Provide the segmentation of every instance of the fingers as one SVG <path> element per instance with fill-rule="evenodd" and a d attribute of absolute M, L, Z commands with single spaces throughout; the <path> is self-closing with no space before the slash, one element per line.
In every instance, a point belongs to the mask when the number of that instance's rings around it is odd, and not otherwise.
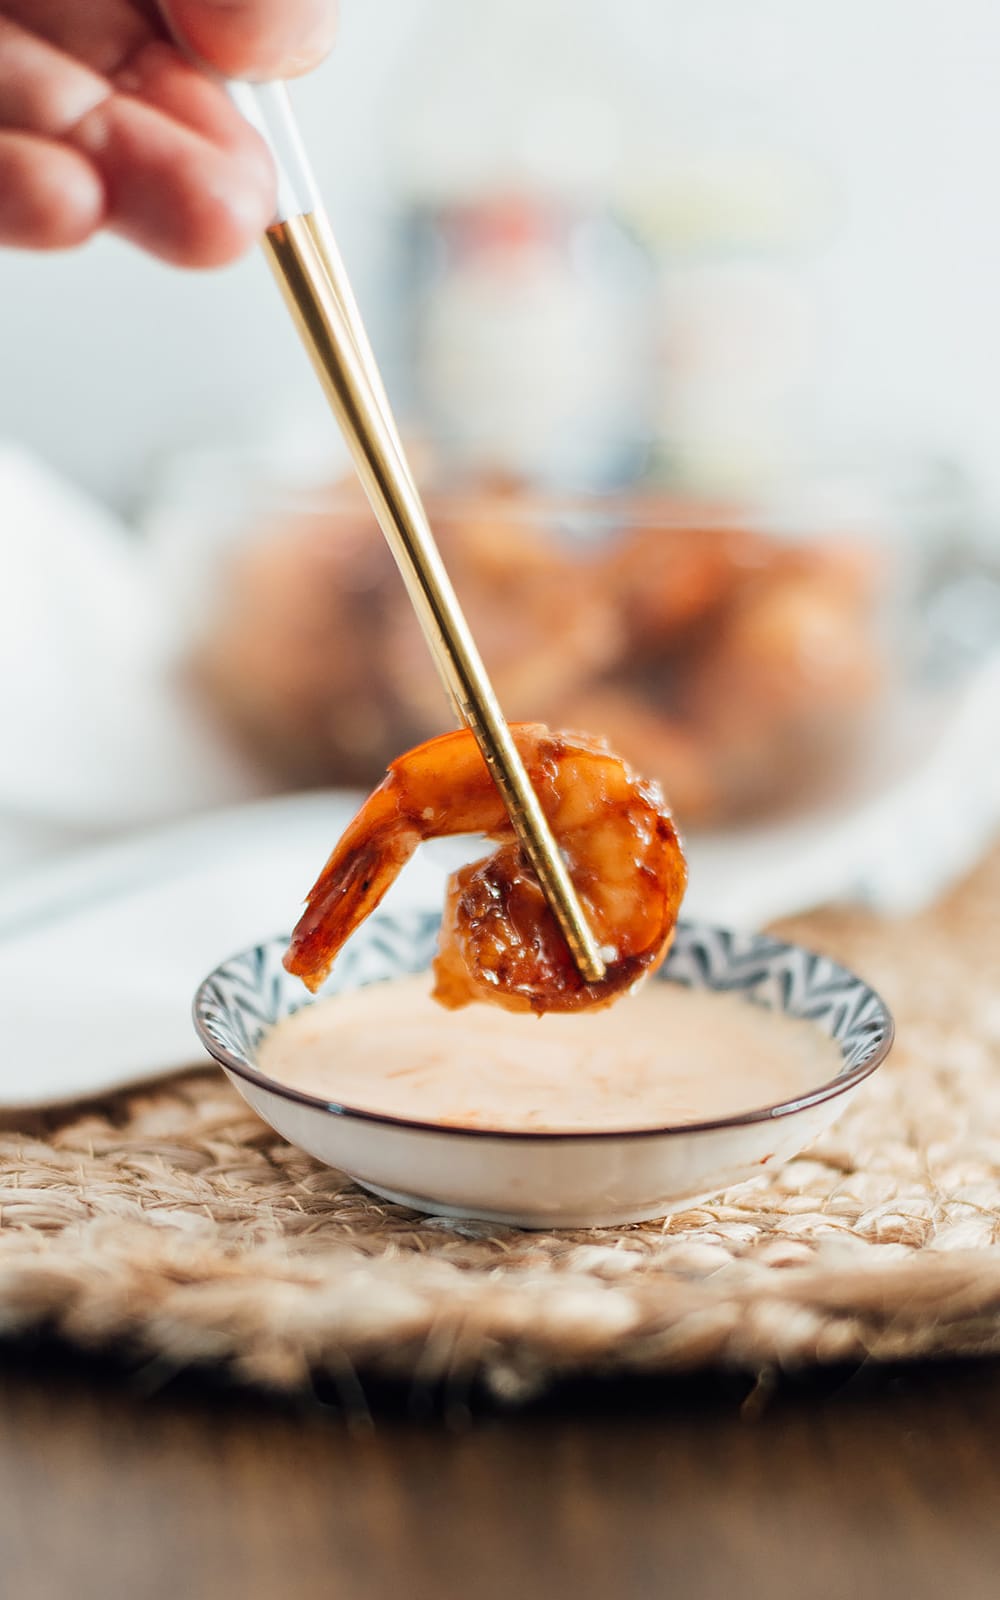
<path fill-rule="evenodd" d="M 75 247 L 89 238 L 103 224 L 105 199 L 103 184 L 90 163 L 78 152 L 28 134 L 0 131 L 0 245 L 6 247 L 51 250 Z"/>
<path fill-rule="evenodd" d="M 173 264 L 215 267 L 237 258 L 262 233 L 274 215 L 273 165 L 263 143 L 233 108 L 222 91 L 167 44 L 154 40 L 143 45 L 110 81 L 18 26 L 0 17 L 0 130 L 39 136 L 26 151 L 19 147 L 10 157 L 12 181 L 20 173 L 27 188 L 19 200 L 16 185 L 5 196 L 12 242 L 30 246 L 31 219 L 35 217 L 41 249 L 59 245 L 59 230 L 49 210 L 61 192 L 67 194 L 66 244 L 88 236 L 95 213 L 112 230 Z M 85 186 L 79 172 L 91 167 Z"/>
<path fill-rule="evenodd" d="M 12 21 L 103 76 L 109 76 L 150 37 L 162 35 L 162 25 L 154 0 L 64 0 L 3 0 L 2 10 Z"/>
<path fill-rule="evenodd" d="M 272 182 L 272 160 L 261 138 L 237 110 L 225 93 L 194 64 L 186 60 L 169 44 L 154 41 L 146 45 L 112 81 L 116 90 L 153 108 L 209 141 L 247 171 L 252 179 L 268 189 Z"/>
<path fill-rule="evenodd" d="M 196 72 L 179 63 L 180 71 L 165 66 L 152 75 L 150 93 L 183 110 L 197 124 L 224 130 L 222 144 L 183 124 L 143 98 L 116 94 L 85 117 L 69 135 L 74 146 L 90 158 L 105 183 L 107 227 L 172 264 L 199 267 L 219 266 L 237 258 L 259 237 L 275 215 L 275 178 L 266 149 L 241 121 L 238 133 L 229 126 L 229 110 L 218 90 L 219 106 L 193 90 L 183 74 Z"/>
<path fill-rule="evenodd" d="M 0 126 L 58 138 L 109 95 L 110 87 L 104 78 L 26 29 L 0 15 Z"/>
<path fill-rule="evenodd" d="M 337 14 L 336 0 L 164 0 L 162 10 L 177 33 L 201 59 L 226 76 L 252 78 L 293 77 L 312 68 L 327 54 L 335 38 Z"/>

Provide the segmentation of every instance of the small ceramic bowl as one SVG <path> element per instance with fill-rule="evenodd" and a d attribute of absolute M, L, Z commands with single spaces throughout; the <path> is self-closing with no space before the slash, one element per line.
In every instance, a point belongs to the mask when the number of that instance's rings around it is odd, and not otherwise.
<path fill-rule="evenodd" d="M 193 1004 L 198 1036 L 248 1103 L 285 1138 L 380 1196 L 426 1212 L 536 1228 L 611 1226 L 658 1217 L 734 1185 L 796 1154 L 832 1122 L 887 1054 L 893 1039 L 893 1022 L 884 1001 L 859 978 L 828 958 L 760 934 L 744 934 L 682 922 L 668 960 L 652 980 L 738 992 L 750 1003 L 814 1021 L 840 1048 L 842 1064 L 838 1075 L 790 1101 L 698 1124 L 612 1132 L 496 1132 L 405 1120 L 328 1102 L 270 1079 L 257 1068 L 257 1044 L 272 1025 L 313 1000 L 280 964 L 288 940 L 275 939 L 235 955 L 204 979 Z M 343 949 L 321 997 L 429 968 L 435 949 L 440 918 L 434 913 L 373 915 Z"/>

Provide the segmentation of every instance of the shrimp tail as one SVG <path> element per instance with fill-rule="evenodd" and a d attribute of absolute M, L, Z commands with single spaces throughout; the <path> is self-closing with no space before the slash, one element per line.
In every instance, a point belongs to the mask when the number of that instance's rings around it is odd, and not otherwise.
<path fill-rule="evenodd" d="M 320 987 L 348 937 L 379 904 L 422 839 L 464 832 L 491 832 L 508 828 L 503 804 L 471 732 L 463 728 L 442 735 L 401 756 L 389 766 L 386 777 L 361 808 L 334 849 L 306 900 L 306 908 L 294 931 L 283 965 L 314 992 Z M 513 729 L 522 750 L 531 750 L 540 730 L 532 724 Z"/>
<path fill-rule="evenodd" d="M 356 928 L 376 909 L 423 837 L 416 827 L 401 826 L 396 798 L 387 779 L 369 798 L 336 845 L 306 900 L 306 907 L 296 927 L 284 959 L 285 968 L 315 992 L 325 980 L 337 955 Z"/>

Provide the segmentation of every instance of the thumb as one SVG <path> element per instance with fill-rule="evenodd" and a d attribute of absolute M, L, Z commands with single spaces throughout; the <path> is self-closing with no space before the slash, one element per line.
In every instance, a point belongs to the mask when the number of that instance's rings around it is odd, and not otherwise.
<path fill-rule="evenodd" d="M 329 51 L 336 33 L 337 0 L 161 0 L 161 11 L 177 38 L 205 63 L 225 76 L 258 79 L 297 76 L 315 66 Z"/>

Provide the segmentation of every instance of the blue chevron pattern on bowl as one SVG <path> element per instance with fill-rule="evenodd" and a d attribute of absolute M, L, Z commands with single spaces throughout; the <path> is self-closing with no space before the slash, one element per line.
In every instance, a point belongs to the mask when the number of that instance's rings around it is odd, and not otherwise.
<path fill-rule="evenodd" d="M 860 977 L 823 955 L 760 934 L 731 931 L 691 922 L 680 922 L 669 958 L 652 980 L 743 993 L 749 1001 L 811 1021 L 840 1045 L 843 1075 L 866 1065 L 891 1039 L 892 1022 L 884 1002 Z M 194 1010 L 196 1029 L 213 1055 L 219 1049 L 244 1066 L 253 1068 L 257 1042 L 273 1024 L 312 1001 L 299 982 L 281 966 L 288 939 L 277 938 L 238 953 L 216 970 L 199 989 Z M 440 918 L 433 912 L 381 913 L 374 914 L 344 948 L 321 994 L 330 995 L 426 969 L 434 958 Z"/>

